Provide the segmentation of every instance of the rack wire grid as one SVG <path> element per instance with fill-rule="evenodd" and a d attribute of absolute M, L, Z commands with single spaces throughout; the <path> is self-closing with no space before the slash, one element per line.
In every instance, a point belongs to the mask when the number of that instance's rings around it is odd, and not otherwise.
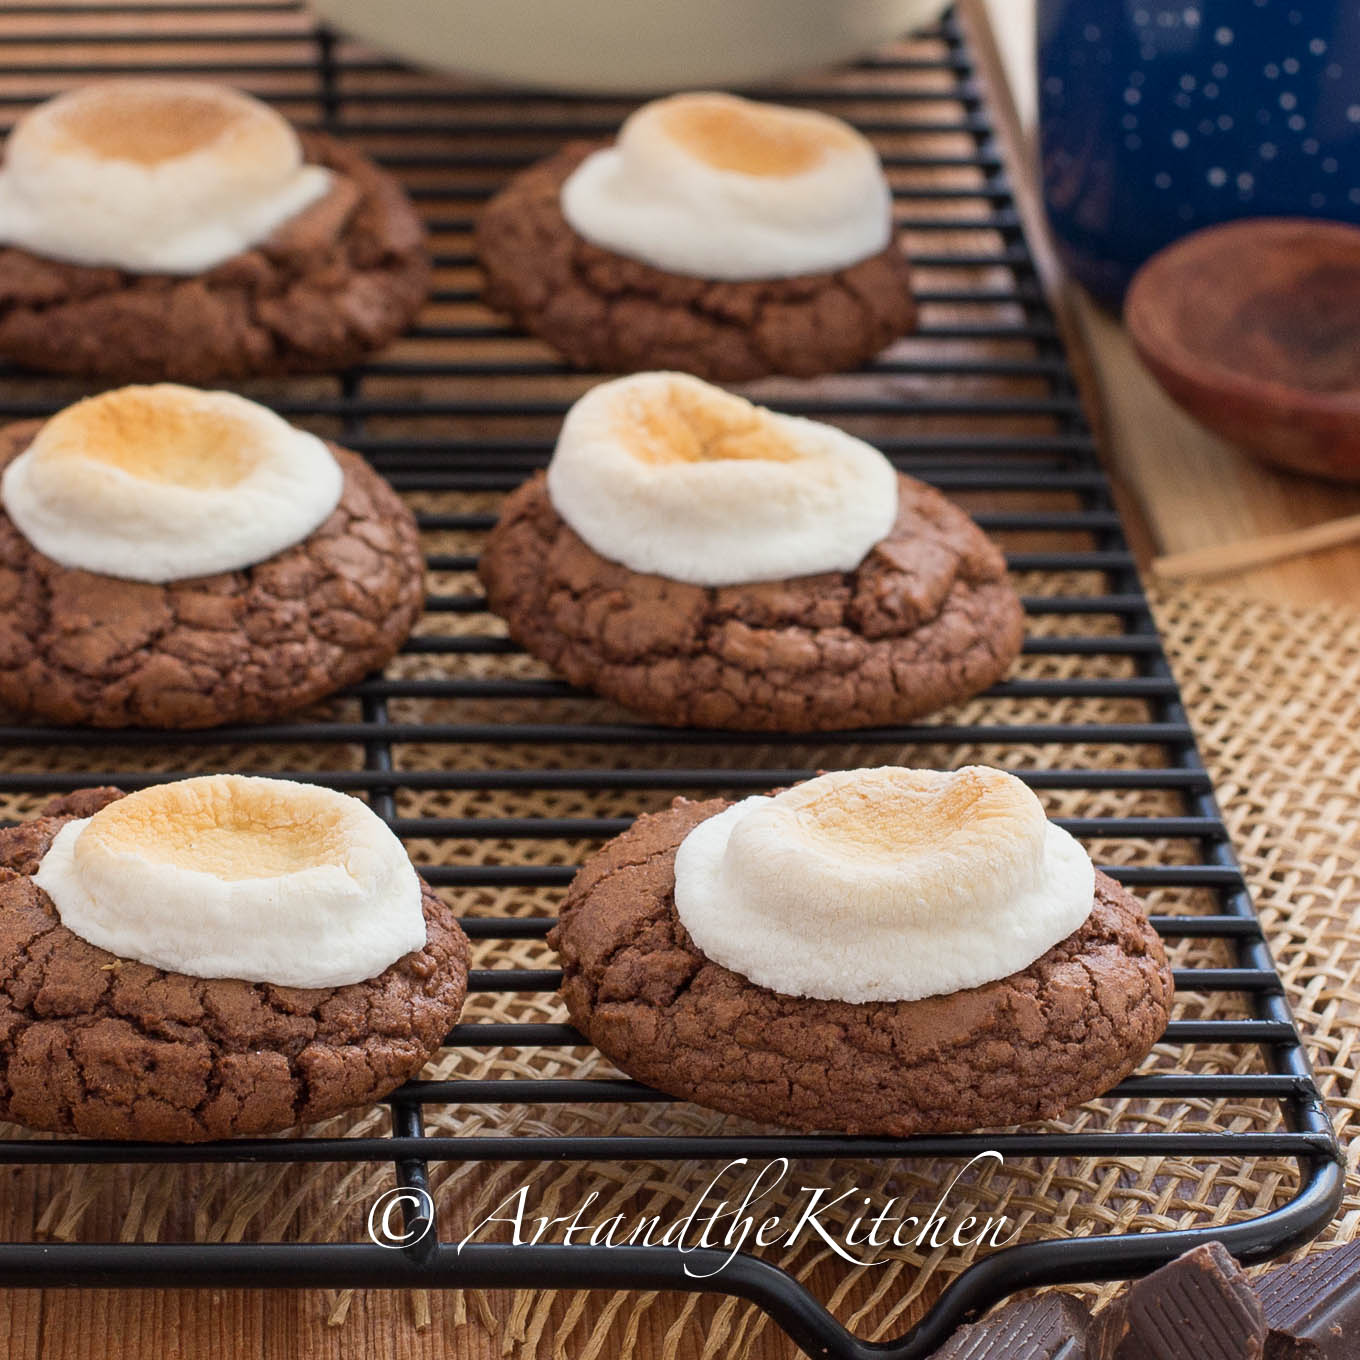
<path fill-rule="evenodd" d="M 526 968 L 578 857 L 678 791 L 708 795 L 760 791 L 829 767 L 898 760 L 945 764 L 986 757 L 1020 772 L 1119 880 L 1146 894 L 1177 962 L 1178 1010 L 1155 1060 L 1067 1126 L 909 1140 L 755 1132 L 667 1133 L 665 1097 L 621 1077 L 579 1076 L 583 1038 L 564 1023 L 477 1020 L 475 1003 L 447 1043 L 468 1053 L 527 1046 L 559 1053 L 550 1076 L 412 1082 L 390 1097 L 390 1133 L 157 1146 L 9 1135 L 0 1144 L 3 1164 L 391 1163 L 397 1185 L 427 1192 L 440 1163 L 833 1158 L 907 1166 L 995 1149 L 1008 1158 L 1057 1159 L 1283 1159 L 1298 1172 L 1292 1192 L 1260 1214 L 1181 1228 L 1028 1242 L 986 1254 L 952 1280 L 917 1327 L 886 1342 L 859 1340 L 791 1274 L 747 1251 L 701 1281 L 716 1259 L 671 1248 L 475 1242 L 459 1253 L 422 1206 L 411 1212 L 412 1246 L 390 1251 L 366 1242 L 0 1242 L 0 1281 L 12 1285 L 638 1288 L 720 1291 L 752 1299 L 812 1355 L 913 1360 L 935 1348 L 954 1326 L 1017 1288 L 1141 1274 L 1211 1236 L 1249 1262 L 1266 1259 L 1308 1239 L 1334 1214 L 1342 1188 L 1339 1153 L 1168 668 L 1024 233 L 964 29 L 957 19 L 839 72 L 780 89 L 778 97 L 852 118 L 881 148 L 918 281 L 923 324 L 861 372 L 808 382 L 768 381 L 746 389 L 785 410 L 836 421 L 876 442 L 898 466 L 959 498 L 1004 545 L 1027 606 L 1030 633 L 1015 677 L 931 723 L 805 738 L 658 730 L 566 688 L 509 643 L 475 591 L 475 548 L 503 494 L 547 460 L 561 414 L 590 382 L 482 306 L 469 232 L 481 201 L 516 171 L 571 137 L 608 135 L 635 101 L 502 91 L 415 72 L 320 28 L 294 4 L 11 4 L 0 18 L 0 108 L 10 121 L 29 103 L 99 74 L 190 71 L 266 96 L 299 125 L 323 127 L 364 147 L 403 178 L 428 219 L 437 266 L 436 292 L 416 328 L 386 355 L 343 375 L 250 384 L 245 389 L 293 419 L 364 453 L 415 505 L 427 541 L 430 593 L 422 625 L 388 670 L 297 720 L 203 733 L 126 732 L 115 737 L 8 722 L 0 728 L 0 798 L 7 816 L 29 815 L 45 797 L 94 782 L 133 788 L 199 768 L 251 768 L 358 791 L 410 846 L 427 877 L 457 903 L 484 964 L 471 973 L 471 998 L 554 993 L 559 976 L 545 956 Z M 547 1132 L 430 1133 L 430 1111 L 529 1103 L 549 1111 Z M 550 1114 L 588 1101 L 659 1109 L 660 1123 L 628 1136 L 553 1132 Z M 81 387 L 0 372 L 0 415 L 16 419 L 55 410 Z M 1156 1117 L 1127 1131 L 1113 1112 L 1183 1107 L 1207 1111 L 1212 1126 L 1159 1133 Z M 550 815 L 557 806 L 586 806 L 588 816 Z M 491 888 L 500 914 L 478 911 Z"/>

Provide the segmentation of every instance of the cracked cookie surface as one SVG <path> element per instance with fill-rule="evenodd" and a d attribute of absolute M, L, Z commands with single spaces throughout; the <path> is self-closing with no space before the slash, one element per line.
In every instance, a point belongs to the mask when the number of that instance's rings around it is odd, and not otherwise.
<path fill-rule="evenodd" d="M 118 789 L 89 789 L 52 801 L 38 819 L 0 832 L 0 1117 L 37 1129 L 108 1139 L 191 1141 L 277 1132 L 376 1101 L 419 1072 L 459 1017 L 466 994 L 468 942 L 448 907 L 422 882 L 427 941 L 372 980 L 339 988 L 299 989 L 227 979 L 201 979 L 119 959 L 63 927 L 51 900 L 31 879 L 61 825 L 86 816 L 122 796 Z"/>
<path fill-rule="evenodd" d="M 984 689 L 1004 676 L 1022 646 L 1023 608 L 1006 575 L 1003 555 L 963 511 L 924 483 L 899 475 L 899 515 L 890 533 L 850 573 L 826 573 L 770 583 L 705 588 L 631 570 L 597 554 L 557 515 L 541 472 L 510 495 L 483 549 L 479 570 L 491 609 L 505 619 L 512 637 L 568 679 L 666 725 L 791 732 L 842 729 L 904 722 Z"/>
<path fill-rule="evenodd" d="M 0 507 L 0 703 L 55 723 L 104 727 L 194 728 L 266 720 L 297 709 L 358 680 L 390 658 L 405 641 L 423 605 L 423 560 L 415 518 L 394 490 L 358 455 L 329 444 L 345 475 L 340 502 L 327 520 L 304 540 L 251 568 L 160 585 L 123 580 L 63 566 L 34 549 Z M 42 422 L 0 427 L 0 470 L 26 447 Z"/>
<path fill-rule="evenodd" d="M 572 365 L 615 372 L 676 368 L 714 381 L 744 381 L 775 373 L 802 377 L 854 369 L 914 326 L 916 313 L 907 258 L 895 238 L 882 252 L 836 272 L 769 280 L 711 281 L 672 273 L 594 245 L 571 229 L 559 206 L 561 185 L 586 156 L 608 143 L 574 143 L 515 177 L 483 210 L 477 225 L 477 253 L 486 276 L 485 301 L 555 347 Z"/>
<path fill-rule="evenodd" d="M 1169 1015 L 1173 984 L 1162 945 L 1137 899 L 1099 871 L 1092 914 L 1080 928 L 1023 971 L 970 990 L 908 1002 L 855 1004 L 789 996 L 770 991 L 708 959 L 695 947 L 674 909 L 674 852 L 692 828 L 731 804 L 679 799 L 665 812 L 647 815 L 585 862 L 568 892 L 549 942 L 562 956 L 563 994 L 573 1023 L 624 1072 L 663 1091 L 724 1112 L 800 1129 L 897 1136 L 997 1127 L 1052 1117 L 1107 1090 L 1131 1072 L 1163 1032 Z"/>
<path fill-rule="evenodd" d="M 0 355 L 34 369 L 128 382 L 168 380 L 201 384 L 247 376 L 342 369 L 387 344 L 407 327 L 429 293 L 430 265 L 422 222 L 399 183 L 358 152 L 323 134 L 300 133 L 305 159 L 337 172 L 331 191 L 256 246 L 197 276 L 139 274 L 48 259 L 18 248 L 0 246 Z"/>

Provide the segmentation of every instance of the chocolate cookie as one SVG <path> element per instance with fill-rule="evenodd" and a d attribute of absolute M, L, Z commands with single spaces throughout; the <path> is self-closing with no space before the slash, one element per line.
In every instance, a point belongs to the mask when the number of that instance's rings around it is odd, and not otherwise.
<path fill-rule="evenodd" d="M 430 267 L 422 222 L 399 184 L 360 153 L 325 135 L 301 133 L 306 160 L 337 172 L 331 192 L 289 221 L 267 241 L 197 276 L 144 275 L 47 259 L 21 249 L 0 247 L 0 355 L 34 369 L 120 380 L 174 380 L 200 384 L 255 375 L 340 369 L 384 346 L 407 327 L 429 292 Z"/>
<path fill-rule="evenodd" d="M 707 959 L 694 945 L 674 909 L 675 852 L 691 828 L 731 806 L 725 800 L 677 801 L 665 812 L 646 816 L 599 851 L 577 873 L 549 941 L 562 957 L 564 997 L 573 1023 L 623 1071 L 661 1090 L 725 1112 L 801 1129 L 904 1136 L 1000 1126 L 1052 1117 L 1111 1088 L 1133 1069 L 1162 1033 L 1168 1019 L 1173 984 L 1162 946 L 1136 898 L 1098 872 L 1094 908 L 1086 923 L 1022 972 L 970 990 L 908 1002 L 853 1004 L 784 995 L 767 990 Z"/>
<path fill-rule="evenodd" d="M 298 989 L 226 979 L 202 979 L 121 960 L 64 928 L 50 899 L 30 878 L 62 825 L 122 797 L 115 789 L 90 789 L 52 801 L 37 820 L 0 832 L 0 1117 L 38 1129 L 98 1138 L 187 1142 L 276 1132 L 376 1101 L 419 1072 L 460 1015 L 466 991 L 468 944 L 451 911 L 426 885 L 422 891 L 428 943 L 367 982 L 329 989 Z"/>
<path fill-rule="evenodd" d="M 909 262 L 896 240 L 878 254 L 833 273 L 747 281 L 711 281 L 672 273 L 594 245 L 571 229 L 560 207 L 560 187 L 585 157 L 606 143 L 576 143 L 513 178 L 483 209 L 476 231 L 477 251 L 486 277 L 485 300 L 555 347 L 572 365 L 609 371 L 679 369 L 711 380 L 742 381 L 776 373 L 804 377 L 856 368 L 915 324 Z"/>
<path fill-rule="evenodd" d="M 35 550 L 0 507 L 0 703 L 52 722 L 103 727 L 199 728 L 234 722 L 263 721 L 306 705 L 362 678 L 397 652 L 420 614 L 423 598 L 423 560 L 414 517 L 390 486 L 356 454 L 331 445 L 345 475 L 341 500 L 332 515 L 304 541 L 249 569 L 157 585 L 118 579 L 63 566 Z M 28 422 L 0 428 L 0 470 L 26 447 L 42 423 Z"/>
<path fill-rule="evenodd" d="M 1006 674 L 1023 641 L 1023 610 L 1007 578 L 1003 556 L 964 512 L 926 484 L 900 475 L 900 510 L 895 526 L 855 570 L 777 582 L 710 588 L 634 572 L 595 553 L 557 514 L 540 473 L 509 496 L 485 546 L 478 569 L 492 609 L 506 619 L 512 637 L 566 678 L 668 725 L 794 732 L 902 723 L 986 688 Z"/>

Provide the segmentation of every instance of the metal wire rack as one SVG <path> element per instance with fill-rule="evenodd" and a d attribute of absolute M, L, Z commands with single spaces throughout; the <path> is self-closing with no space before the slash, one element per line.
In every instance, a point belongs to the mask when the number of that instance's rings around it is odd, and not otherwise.
<path fill-rule="evenodd" d="M 1006 545 L 1031 621 L 1018 675 L 940 722 L 803 739 L 665 731 L 636 724 L 523 665 L 468 585 L 476 538 L 493 523 L 496 497 L 546 462 L 560 415 L 587 383 L 481 306 L 469 233 L 479 203 L 512 173 L 572 137 L 611 133 L 631 101 L 498 91 L 417 73 L 321 30 L 293 3 L 209 0 L 193 4 L 12 4 L 0 22 L 0 117 L 94 74 L 191 70 L 256 90 L 295 120 L 349 137 L 403 176 L 427 216 L 436 252 L 437 290 L 418 327 L 387 355 L 342 376 L 258 385 L 276 409 L 365 453 L 415 504 L 431 544 L 428 613 L 400 659 L 333 705 L 291 721 L 205 733 L 120 733 L 118 751 L 160 753 L 164 766 L 103 767 L 89 732 L 4 723 L 0 747 L 22 759 L 0 766 L 0 798 L 15 801 L 103 782 L 138 788 L 199 751 L 313 750 L 304 777 L 363 794 L 404 839 L 519 844 L 558 838 L 598 841 L 626 827 L 627 816 L 410 816 L 412 794 L 561 790 L 726 793 L 763 790 L 831 764 L 984 748 L 1003 751 L 1037 790 L 1157 794 L 1174 812 L 1065 818 L 1073 833 L 1116 850 L 1107 866 L 1120 881 L 1150 892 L 1199 894 L 1210 906 L 1154 916 L 1167 941 L 1219 942 L 1227 965 L 1178 969 L 1181 995 L 1238 997 L 1239 1018 L 1175 1018 L 1165 1040 L 1181 1061 L 1128 1078 L 1109 1098 L 1160 1101 L 1224 1097 L 1260 1103 L 1266 1131 L 1029 1131 L 899 1140 L 779 1134 L 450 1136 L 427 1133 L 430 1106 L 665 1101 L 631 1080 L 574 1077 L 413 1082 L 392 1095 L 390 1135 L 258 1140 L 176 1147 L 17 1137 L 0 1141 L 0 1163 L 392 1163 L 398 1185 L 425 1190 L 439 1161 L 610 1161 L 804 1157 L 907 1161 L 984 1152 L 1047 1159 L 1087 1156 L 1290 1159 L 1299 1169 L 1294 1196 L 1260 1216 L 1216 1226 L 1029 1243 L 992 1252 L 953 1281 L 918 1327 L 888 1343 L 858 1340 L 793 1277 L 747 1252 L 703 1282 L 688 1276 L 674 1248 L 472 1244 L 457 1255 L 436 1224 L 412 1221 L 414 1246 L 390 1251 L 365 1243 L 0 1243 L 0 1282 L 11 1285 L 647 1288 L 720 1290 L 756 1301 L 810 1354 L 916 1360 L 960 1322 L 1017 1288 L 1139 1274 L 1212 1234 L 1246 1260 L 1266 1259 L 1312 1236 L 1334 1213 L 1342 1189 L 1338 1152 L 1155 630 L 1025 237 L 963 29 L 951 16 L 936 33 L 779 95 L 844 113 L 880 144 L 919 278 L 923 326 L 860 373 L 809 383 L 770 382 L 757 390 L 782 409 L 840 421 L 872 438 L 902 468 L 961 498 Z M 560 891 L 573 867 L 510 853 L 423 868 L 453 898 L 480 888 Z M 469 1022 L 449 1034 L 451 1047 L 560 1046 L 565 1058 L 584 1041 L 565 1024 Z M 45 414 L 75 394 L 72 386 L 0 372 L 0 418 Z M 547 915 L 471 916 L 463 921 L 475 942 L 543 939 Z M 554 968 L 475 969 L 473 992 L 553 992 Z M 1260 1053 L 1256 1071 L 1198 1071 L 1188 1057 L 1200 1043 Z M 509 769 L 475 756 L 509 747 L 540 753 Z M 422 761 L 420 751 L 456 749 L 472 759 Z M 659 749 L 694 756 L 679 767 L 648 757 Z M 1173 841 L 1188 851 L 1161 863 L 1158 848 Z"/>

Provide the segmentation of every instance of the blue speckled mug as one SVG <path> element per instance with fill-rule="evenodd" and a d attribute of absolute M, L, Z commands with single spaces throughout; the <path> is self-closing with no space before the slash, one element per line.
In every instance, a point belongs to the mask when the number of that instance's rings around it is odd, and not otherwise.
<path fill-rule="evenodd" d="M 1038 41 L 1041 161 L 1045 200 L 1060 251 L 1072 273 L 1106 302 L 1118 302 L 1138 266 L 1158 249 L 1196 228 L 1244 216 L 1308 215 L 1360 222 L 1360 0 L 1039 0 Z"/>

